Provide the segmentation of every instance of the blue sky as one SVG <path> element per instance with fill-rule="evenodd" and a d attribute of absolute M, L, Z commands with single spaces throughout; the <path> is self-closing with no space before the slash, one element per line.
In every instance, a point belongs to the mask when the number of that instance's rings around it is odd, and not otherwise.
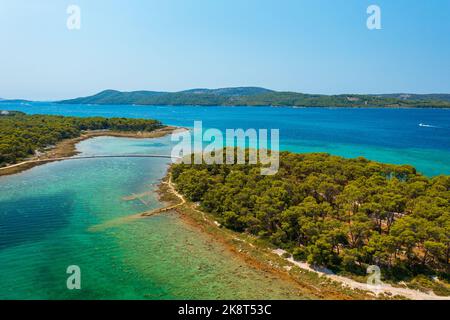
<path fill-rule="evenodd" d="M 288 90 L 310 93 L 387 93 L 391 92 L 450 93 L 450 0 L 421 1 L 401 0 L 182 0 L 132 0 L 124 1 L 102 0 L 0 0 L 0 97 L 45 100 L 89 95 L 108 88 L 123 90 L 161 90 L 174 91 L 197 87 L 262 86 L 277 90 Z M 366 26 L 366 8 L 372 4 L 380 5 L 382 14 L 382 30 L 368 30 Z M 71 3 L 81 7 L 81 31 L 70 31 L 66 28 L 67 8 Z"/>

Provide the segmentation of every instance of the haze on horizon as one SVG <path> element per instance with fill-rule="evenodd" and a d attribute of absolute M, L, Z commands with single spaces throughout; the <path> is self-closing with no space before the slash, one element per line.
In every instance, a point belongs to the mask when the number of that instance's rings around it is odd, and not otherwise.
<path fill-rule="evenodd" d="M 57 100 L 91 95 L 106 89 L 125 91 L 143 90 L 160 91 L 178 91 L 195 88 L 213 88 L 247 86 L 257 86 L 279 91 L 327 94 L 352 93 L 450 93 L 450 41 L 450 1 L 438 0 L 431 2 L 375 0 L 286 0 L 282 1 L 266 0 L 217 0 L 211 1 L 193 0 L 111 1 L 103 0 L 89 1 L 85 0 L 61 1 L 43 0 L 38 3 L 25 0 L 0 0 L 0 36 L 3 40 L 0 52 L 0 98 L 38 100 Z M 382 30 L 370 30 L 366 27 L 367 7 L 375 3 L 381 8 Z M 66 9 L 69 4 L 77 4 L 81 10 L 81 30 L 68 30 Z"/>

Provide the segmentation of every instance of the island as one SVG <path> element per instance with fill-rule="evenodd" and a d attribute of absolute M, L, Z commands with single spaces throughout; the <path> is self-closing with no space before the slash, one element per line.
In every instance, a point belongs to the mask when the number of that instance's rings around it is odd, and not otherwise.
<path fill-rule="evenodd" d="M 236 87 L 234 88 L 208 89 L 193 89 L 176 92 L 144 91 L 123 92 L 114 90 L 106 90 L 91 96 L 59 101 L 56 103 L 69 104 L 95 104 L 120 105 L 124 104 L 145 105 L 188 105 L 211 106 L 267 106 L 316 107 L 332 107 L 341 108 L 348 107 L 355 108 L 359 107 L 376 108 L 450 108 L 450 94 L 388 94 L 370 95 L 352 94 L 330 95 L 309 94 L 293 92 L 282 92 L 256 87 Z"/>

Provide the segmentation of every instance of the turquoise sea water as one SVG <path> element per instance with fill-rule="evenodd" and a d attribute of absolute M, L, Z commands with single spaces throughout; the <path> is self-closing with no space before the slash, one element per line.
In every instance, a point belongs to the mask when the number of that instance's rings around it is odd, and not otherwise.
<path fill-rule="evenodd" d="M 114 224 L 109 223 L 160 206 L 154 191 L 156 184 L 165 174 L 169 159 L 134 159 L 99 159 L 64 161 L 46 164 L 18 174 L 0 178 L 0 299 L 70 299 L 79 298 L 107 299 L 242 298 L 314 298 L 300 293 L 295 286 L 249 266 L 231 254 L 221 245 L 172 214 Z M 34 113 L 85 116 L 113 116 L 155 118 L 167 124 L 191 127 L 194 120 L 203 120 L 204 128 L 280 128 L 281 148 L 298 152 L 326 152 L 351 157 L 361 156 L 385 162 L 414 165 L 422 172 L 429 175 L 450 174 L 450 110 L 399 109 L 391 110 L 365 109 L 318 109 L 223 107 L 168 107 L 57 105 L 49 103 L 15 104 L 2 103 L 0 108 Z M 156 154 L 169 154 L 172 146 L 169 137 L 142 140 L 119 138 L 101 137 L 81 142 L 78 147 L 83 154 L 139 153 Z M 66 287 L 66 268 L 70 265 L 80 265 L 82 276 L 82 291 L 69 291 Z M 146 193 L 142 201 L 126 201 L 122 198 L 134 194 Z"/>
<path fill-rule="evenodd" d="M 154 192 L 155 185 L 165 174 L 168 163 L 166 159 L 127 159 L 98 159 L 63 161 L 42 165 L 16 175 L 0 177 L 0 299 L 189 299 L 194 298 L 215 299 L 309 298 L 299 292 L 297 286 L 249 266 L 212 239 L 186 223 L 173 213 L 116 224 L 110 222 L 161 206 Z M 100 137 L 81 142 L 78 147 L 83 154 L 102 153 L 146 153 L 151 154 L 168 152 L 171 146 L 169 137 L 143 140 L 104 137 Z M 74 264 L 81 268 L 81 290 L 69 291 L 66 286 L 66 268 Z M 124 201 L 122 197 L 146 192 L 143 201 Z"/>
<path fill-rule="evenodd" d="M 420 172 L 430 176 L 442 174 L 450 174 L 450 109 L 342 109 L 320 108 L 230 107 L 169 106 L 95 105 L 64 105 L 49 103 L 1 103 L 0 108 L 35 113 L 81 116 L 128 117 L 135 118 L 152 118 L 160 120 L 165 124 L 192 127 L 195 120 L 202 120 L 204 128 L 218 128 L 222 130 L 238 128 L 269 128 L 280 129 L 280 149 L 296 152 L 326 152 L 347 157 L 363 156 L 373 160 L 389 163 L 414 165 Z"/>

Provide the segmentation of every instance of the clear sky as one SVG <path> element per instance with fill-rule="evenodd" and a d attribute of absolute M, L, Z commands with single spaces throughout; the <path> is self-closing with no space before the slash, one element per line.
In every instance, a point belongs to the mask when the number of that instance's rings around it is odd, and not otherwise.
<path fill-rule="evenodd" d="M 380 93 L 403 92 L 426 93 L 450 93 L 450 0 L 417 1 L 411 0 L 142 0 L 0 0 L 0 97 L 45 100 L 67 98 L 92 94 L 104 89 L 174 91 L 198 87 L 261 86 L 277 90 L 288 90 L 310 93 Z M 370 30 L 366 27 L 367 7 L 375 3 L 381 7 L 382 30 Z M 81 9 L 81 30 L 71 31 L 66 28 L 67 6 L 76 3 Z"/>

